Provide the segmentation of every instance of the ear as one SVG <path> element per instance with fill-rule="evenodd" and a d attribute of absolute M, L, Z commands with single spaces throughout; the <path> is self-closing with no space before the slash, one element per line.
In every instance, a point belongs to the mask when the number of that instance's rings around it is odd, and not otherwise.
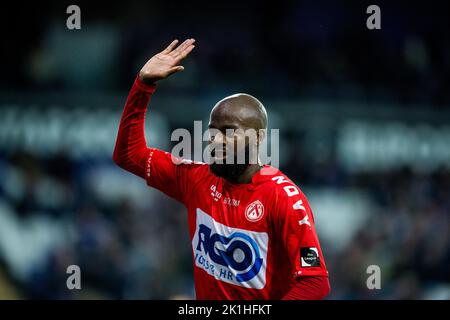
<path fill-rule="evenodd" d="M 258 131 L 257 140 L 257 144 L 259 145 L 263 142 L 266 137 L 267 131 L 267 129 L 259 129 Z"/>

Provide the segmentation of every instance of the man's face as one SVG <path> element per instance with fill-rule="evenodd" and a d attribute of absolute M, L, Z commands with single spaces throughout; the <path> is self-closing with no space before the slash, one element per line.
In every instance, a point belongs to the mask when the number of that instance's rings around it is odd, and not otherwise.
<path fill-rule="evenodd" d="M 209 125 L 209 147 L 211 151 L 211 156 L 210 167 L 212 172 L 217 175 L 223 177 L 232 181 L 244 172 L 250 163 L 257 163 L 257 151 L 256 147 L 257 133 L 253 128 L 249 128 L 245 122 L 245 117 L 240 109 L 234 106 L 228 106 L 224 104 L 216 106 L 211 113 Z"/>

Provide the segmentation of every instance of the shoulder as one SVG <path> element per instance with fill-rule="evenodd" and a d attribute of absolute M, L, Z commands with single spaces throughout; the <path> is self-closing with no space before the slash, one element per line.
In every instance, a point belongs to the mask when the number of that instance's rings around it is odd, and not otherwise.
<path fill-rule="evenodd" d="M 305 196 L 300 187 L 286 175 L 282 171 L 278 170 L 274 170 L 273 174 L 268 175 L 265 179 L 264 188 L 270 191 L 273 196 L 273 206 L 278 209 L 282 208 L 287 209 L 291 208 L 295 210 L 299 206 L 300 210 L 307 201 Z"/>
<path fill-rule="evenodd" d="M 179 158 L 174 156 L 170 154 L 172 160 L 175 165 L 188 169 L 198 169 L 198 168 L 202 169 L 206 169 L 208 168 L 207 164 L 203 162 L 199 162 L 187 159 Z"/>
<path fill-rule="evenodd" d="M 277 197 L 285 199 L 292 197 L 296 195 L 303 195 L 303 193 L 298 185 L 280 170 L 270 167 L 271 171 L 270 174 L 267 174 L 264 179 L 264 187 L 271 189 L 271 191 L 275 193 Z"/>
<path fill-rule="evenodd" d="M 151 162 L 153 158 L 156 158 L 163 159 L 168 162 L 170 162 L 175 166 L 186 169 L 194 169 L 198 168 L 207 167 L 207 164 L 202 162 L 193 161 L 188 159 L 184 159 L 179 157 L 174 156 L 172 153 L 155 148 L 148 148 L 150 149 L 148 162 Z"/>

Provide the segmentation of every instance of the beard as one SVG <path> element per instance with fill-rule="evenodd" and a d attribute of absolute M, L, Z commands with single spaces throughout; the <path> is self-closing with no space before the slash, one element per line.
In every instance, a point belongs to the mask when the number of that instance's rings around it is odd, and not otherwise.
<path fill-rule="evenodd" d="M 222 161 L 225 163 L 211 163 L 209 166 L 212 173 L 219 177 L 221 177 L 231 182 L 236 182 L 243 174 L 250 164 L 249 162 L 250 156 L 250 148 L 248 144 L 247 144 L 244 151 L 245 153 L 245 163 L 237 163 L 237 156 L 235 153 L 233 163 L 227 165 L 226 161 Z"/>
<path fill-rule="evenodd" d="M 237 180 L 245 171 L 249 165 L 250 164 L 220 164 L 214 163 L 209 165 L 211 172 L 217 176 L 224 178 L 229 181 L 233 182 Z"/>

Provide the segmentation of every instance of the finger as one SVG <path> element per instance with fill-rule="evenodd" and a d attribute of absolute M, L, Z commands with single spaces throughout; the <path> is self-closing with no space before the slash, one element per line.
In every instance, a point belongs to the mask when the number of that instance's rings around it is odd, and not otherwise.
<path fill-rule="evenodd" d="M 172 41 L 169 46 L 162 51 L 162 52 L 167 54 L 168 53 L 169 53 L 174 49 L 176 45 L 179 41 L 176 39 Z"/>
<path fill-rule="evenodd" d="M 176 57 L 180 60 L 184 59 L 195 47 L 195 45 L 190 45 L 190 46 L 183 50 L 183 51 Z"/>
<path fill-rule="evenodd" d="M 174 67 L 173 66 L 170 70 L 169 68 L 168 75 L 170 75 L 177 72 L 185 70 L 184 69 L 184 67 L 182 66 L 178 66 Z"/>
<path fill-rule="evenodd" d="M 171 52 L 171 54 L 172 56 L 176 56 L 186 45 L 189 40 L 190 39 L 186 40 L 182 43 L 176 48 Z"/>
<path fill-rule="evenodd" d="M 182 47 L 175 53 L 174 53 L 173 57 L 176 59 L 183 59 L 186 55 L 184 54 L 186 50 L 192 51 L 191 47 L 193 42 L 191 41 L 187 43 Z"/>
<path fill-rule="evenodd" d="M 174 50 L 173 49 L 172 55 L 175 57 L 185 50 L 185 49 L 191 45 L 195 42 L 195 39 L 191 38 L 186 40 Z"/>

